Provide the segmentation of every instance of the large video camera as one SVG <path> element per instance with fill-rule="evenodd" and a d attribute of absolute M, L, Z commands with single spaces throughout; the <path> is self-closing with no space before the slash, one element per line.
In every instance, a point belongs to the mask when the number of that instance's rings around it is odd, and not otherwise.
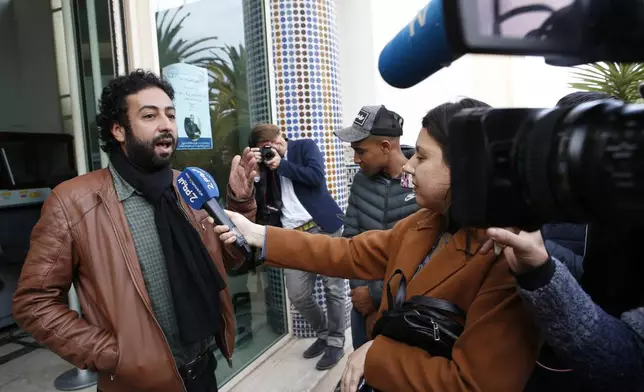
<path fill-rule="evenodd" d="M 454 217 L 459 222 L 473 227 L 506 226 L 520 227 L 527 230 L 536 230 L 547 222 L 594 222 L 644 226 L 644 105 L 628 105 L 616 100 L 604 100 L 582 104 L 578 106 L 549 109 L 500 109 L 466 110 L 456 115 L 450 123 L 450 146 Z"/>
<path fill-rule="evenodd" d="M 452 215 L 460 223 L 469 227 L 510 226 L 533 230 L 548 222 L 597 222 L 644 226 L 644 105 L 627 105 L 614 99 L 567 108 L 541 109 L 472 109 L 463 111 L 450 122 L 450 145 L 452 188 Z M 379 67 L 384 80 L 396 87 L 412 86 L 466 53 L 512 54 L 544 56 L 548 64 L 571 65 L 600 61 L 633 62 L 644 59 L 644 2 L 625 0 L 550 0 L 543 1 L 501 0 L 433 0 L 387 46 L 380 56 Z"/>
<path fill-rule="evenodd" d="M 644 303 L 640 280 L 644 270 L 639 243 L 644 237 L 644 106 L 608 100 L 583 104 L 576 107 L 547 109 L 473 109 L 461 111 L 449 124 L 452 195 L 451 214 L 459 224 L 470 227 L 511 226 L 531 231 L 548 222 L 588 222 L 588 245 L 584 259 L 584 287 L 598 304 L 620 304 L 603 308 L 615 316 Z M 433 0 L 382 51 L 378 67 L 384 80 L 392 86 L 403 88 L 413 86 L 466 53 L 506 54 L 543 56 L 548 64 L 568 66 L 601 61 L 634 62 L 644 61 L 644 2 L 631 0 L 544 0 L 539 2 L 520 0 Z"/>

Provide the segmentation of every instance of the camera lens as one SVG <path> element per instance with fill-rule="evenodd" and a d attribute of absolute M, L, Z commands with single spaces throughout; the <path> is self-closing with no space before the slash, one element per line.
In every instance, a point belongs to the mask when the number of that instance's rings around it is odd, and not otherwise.
<path fill-rule="evenodd" d="M 543 222 L 621 222 L 644 223 L 644 135 L 641 130 L 644 126 L 644 105 L 626 105 L 614 99 L 583 104 L 573 108 L 560 108 L 542 111 L 526 120 L 515 137 L 515 154 L 513 160 L 524 200 L 534 216 Z"/>
<path fill-rule="evenodd" d="M 450 122 L 450 144 L 452 200 L 451 213 L 456 221 L 469 227 L 512 226 L 534 231 L 547 222 L 618 223 L 644 225 L 644 124 L 644 105 L 629 105 L 616 100 L 587 102 L 574 107 L 562 107 L 551 109 L 493 109 L 460 111 Z"/>
<path fill-rule="evenodd" d="M 264 161 L 269 161 L 275 157 L 275 153 L 274 152 L 270 146 L 265 146 L 261 148 L 261 152 L 262 158 Z"/>
<path fill-rule="evenodd" d="M 644 132 L 644 106 L 627 104 L 614 100 L 606 100 L 583 105 L 572 111 L 563 124 L 565 128 L 557 156 L 561 169 L 559 174 L 570 179 L 568 188 L 575 197 L 575 201 L 585 209 L 587 221 L 644 224 Z"/>

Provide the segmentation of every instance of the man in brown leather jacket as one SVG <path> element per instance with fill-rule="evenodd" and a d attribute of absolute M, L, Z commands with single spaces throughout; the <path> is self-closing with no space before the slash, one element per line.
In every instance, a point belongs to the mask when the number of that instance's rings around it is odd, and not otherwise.
<path fill-rule="evenodd" d="M 218 347 L 230 364 L 234 341 L 234 318 L 224 265 L 233 267 L 243 261 L 239 252 L 222 244 L 215 235 L 204 211 L 194 211 L 178 197 L 175 182 L 177 173 L 169 167 L 178 142 L 172 86 L 152 73 L 137 71 L 115 79 L 103 90 L 97 119 L 103 150 L 110 156 L 110 167 L 75 178 L 58 186 L 45 203 L 39 221 L 32 232 L 31 247 L 25 262 L 13 303 L 14 316 L 22 328 L 33 335 L 36 340 L 79 368 L 99 372 L 98 391 L 200 392 L 216 391 L 214 348 Z M 228 207 L 253 219 L 255 214 L 252 180 L 257 163 L 248 151 L 233 161 L 228 190 Z M 82 318 L 67 306 L 66 297 L 72 283 L 76 287 L 83 312 Z"/>

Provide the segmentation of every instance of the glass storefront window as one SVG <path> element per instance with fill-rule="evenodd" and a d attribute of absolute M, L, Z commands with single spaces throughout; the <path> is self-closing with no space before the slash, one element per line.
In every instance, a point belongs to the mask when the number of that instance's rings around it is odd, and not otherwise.
<path fill-rule="evenodd" d="M 79 45 L 78 55 L 80 75 L 79 79 L 84 107 L 84 127 L 86 131 L 86 143 L 88 158 L 88 171 L 100 169 L 107 166 L 107 157 L 100 151 L 98 130 L 95 119 L 96 118 L 98 101 L 103 88 L 116 74 L 117 65 L 113 50 L 114 46 L 110 1 L 81 1 L 77 0 L 72 2 L 75 18 L 76 37 Z"/>
<path fill-rule="evenodd" d="M 243 151 L 247 144 L 251 122 L 268 121 L 265 108 L 270 107 L 265 88 L 252 99 L 257 113 L 264 113 L 263 117 L 251 118 L 249 103 L 248 70 L 253 67 L 252 84 L 268 86 L 268 72 L 258 72 L 256 64 L 268 67 L 265 57 L 257 40 L 266 40 L 265 33 L 256 27 L 263 24 L 263 1 L 225 0 L 157 0 L 151 2 L 156 20 L 160 72 L 170 81 L 176 91 L 175 102 L 179 132 L 179 145 L 173 163 L 174 169 L 181 170 L 189 166 L 199 167 L 209 172 L 215 179 L 224 200 L 232 158 Z M 261 267 L 254 271 L 242 269 L 229 273 L 229 286 L 236 315 L 237 337 L 231 370 L 218 352 L 219 365 L 216 373 L 220 386 L 244 368 L 287 333 L 284 287 L 281 272 L 267 267 Z M 253 50 L 246 51 L 246 42 Z M 249 58 L 248 52 L 252 52 L 254 58 Z"/>

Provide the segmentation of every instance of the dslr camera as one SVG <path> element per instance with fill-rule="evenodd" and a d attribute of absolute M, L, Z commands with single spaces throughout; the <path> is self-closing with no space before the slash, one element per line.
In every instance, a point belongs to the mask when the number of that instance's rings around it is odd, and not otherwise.
<path fill-rule="evenodd" d="M 275 153 L 272 148 L 271 146 L 267 145 L 266 146 L 262 146 L 260 149 L 260 153 L 262 157 L 262 162 L 266 162 L 271 160 L 275 157 Z"/>

